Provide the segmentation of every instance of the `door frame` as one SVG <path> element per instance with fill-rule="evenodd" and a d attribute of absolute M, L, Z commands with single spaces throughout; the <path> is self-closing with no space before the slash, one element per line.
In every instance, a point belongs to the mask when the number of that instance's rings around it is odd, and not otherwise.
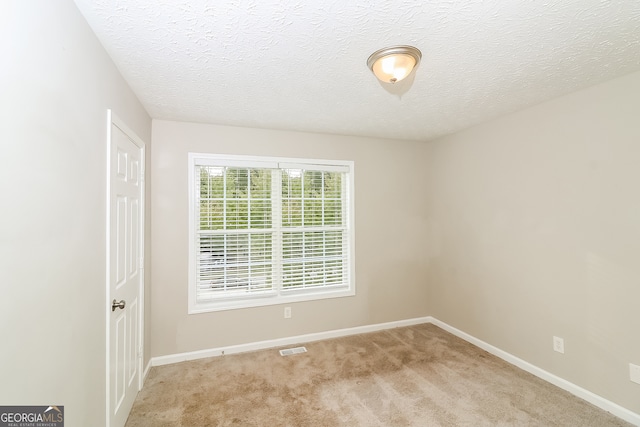
<path fill-rule="evenodd" d="M 143 364 L 144 360 L 144 333 L 145 303 L 144 299 L 145 281 L 145 206 L 146 184 L 145 173 L 146 145 L 144 141 L 117 116 L 111 109 L 107 109 L 107 140 L 106 149 L 107 153 L 106 170 L 106 260 L 105 300 L 104 302 L 106 326 L 106 351 L 105 355 L 106 393 L 106 427 L 111 427 L 111 415 L 110 410 L 111 406 L 110 371 L 110 346 L 111 332 L 110 327 L 111 309 L 110 280 L 111 246 L 110 242 L 111 226 L 111 169 L 112 161 L 111 157 L 113 140 L 112 139 L 112 126 L 118 127 L 134 144 L 140 150 L 140 181 L 141 185 L 140 196 L 139 224 L 140 242 L 140 278 L 138 288 L 140 306 L 138 324 L 139 347 L 138 352 L 138 392 L 142 389 L 144 378 Z"/>

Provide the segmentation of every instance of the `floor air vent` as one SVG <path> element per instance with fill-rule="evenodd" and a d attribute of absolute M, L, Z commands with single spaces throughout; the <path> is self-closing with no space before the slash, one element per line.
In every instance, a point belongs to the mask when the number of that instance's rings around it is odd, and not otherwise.
<path fill-rule="evenodd" d="M 293 348 L 285 349 L 280 350 L 280 352 L 281 356 L 285 356 L 302 353 L 306 353 L 307 349 L 304 347 L 297 347 Z"/>

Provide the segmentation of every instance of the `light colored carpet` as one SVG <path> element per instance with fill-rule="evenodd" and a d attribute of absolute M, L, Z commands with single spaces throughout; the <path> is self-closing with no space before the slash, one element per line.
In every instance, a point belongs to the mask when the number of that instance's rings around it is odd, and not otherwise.
<path fill-rule="evenodd" d="M 629 426 L 631 425 L 554 386 L 549 384 L 430 324 L 413 326 L 305 344 L 309 352 L 284 357 L 275 349 L 198 360 L 153 368 L 135 403 L 126 426 L 293 426 L 531 426 Z"/>

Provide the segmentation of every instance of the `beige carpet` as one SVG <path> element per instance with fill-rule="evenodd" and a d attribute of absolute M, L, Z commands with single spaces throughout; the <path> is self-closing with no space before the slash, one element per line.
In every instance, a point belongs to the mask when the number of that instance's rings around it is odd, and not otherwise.
<path fill-rule="evenodd" d="M 307 353 L 282 357 L 276 349 L 193 361 L 153 368 L 135 403 L 126 426 L 315 426 L 598 426 L 631 426 L 623 421 L 529 374 L 430 324 L 414 326 L 305 344 Z"/>

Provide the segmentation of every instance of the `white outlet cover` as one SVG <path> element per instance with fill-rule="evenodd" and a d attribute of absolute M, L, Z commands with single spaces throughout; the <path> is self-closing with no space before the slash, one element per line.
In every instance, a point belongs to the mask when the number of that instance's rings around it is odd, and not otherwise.
<path fill-rule="evenodd" d="M 629 365 L 630 375 L 630 380 L 633 382 L 640 384 L 640 367 L 639 365 L 635 365 L 630 363 Z"/>
<path fill-rule="evenodd" d="M 554 336 L 553 339 L 553 347 L 554 351 L 564 354 L 564 341 L 562 338 Z"/>

